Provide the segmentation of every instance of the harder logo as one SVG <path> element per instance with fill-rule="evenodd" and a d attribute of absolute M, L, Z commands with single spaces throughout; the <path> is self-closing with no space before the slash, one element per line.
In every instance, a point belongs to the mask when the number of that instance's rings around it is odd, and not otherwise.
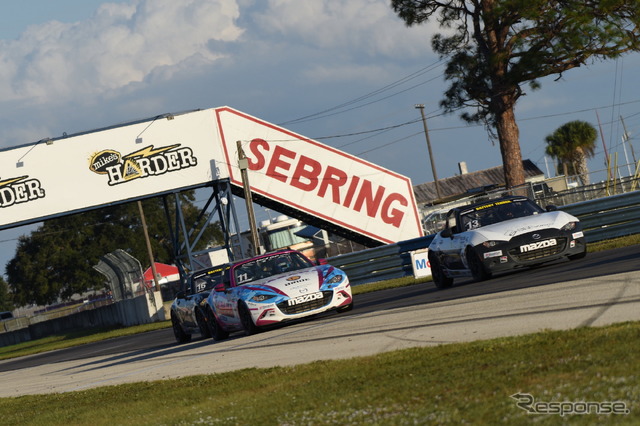
<path fill-rule="evenodd" d="M 197 165 L 197 161 L 190 148 L 177 144 L 154 149 L 153 145 L 123 156 L 118 151 L 107 149 L 94 154 L 90 160 L 89 168 L 92 172 L 109 176 L 108 184 L 111 186 L 123 183 L 139 178 L 162 175 L 166 173 L 189 168 Z"/>
<path fill-rule="evenodd" d="M 13 205 L 28 202 L 45 197 L 45 191 L 41 186 L 39 179 L 29 179 L 28 175 L 4 180 L 0 180 L 0 208 L 9 207 Z"/>

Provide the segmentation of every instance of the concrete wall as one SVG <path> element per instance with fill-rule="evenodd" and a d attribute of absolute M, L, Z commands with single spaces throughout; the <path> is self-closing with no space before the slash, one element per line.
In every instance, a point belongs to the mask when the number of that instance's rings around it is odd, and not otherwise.
<path fill-rule="evenodd" d="M 38 322 L 35 317 L 27 327 L 4 333 L 0 333 L 0 347 L 19 343 L 58 334 L 86 329 L 106 327 L 137 325 L 166 320 L 165 312 L 160 291 L 152 294 L 146 294 L 95 309 L 75 313 L 67 316 L 45 321 Z"/>

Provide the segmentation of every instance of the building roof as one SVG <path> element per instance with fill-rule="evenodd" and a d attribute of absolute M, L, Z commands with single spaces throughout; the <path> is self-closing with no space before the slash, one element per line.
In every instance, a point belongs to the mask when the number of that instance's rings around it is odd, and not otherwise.
<path fill-rule="evenodd" d="M 467 173 L 443 179 L 438 180 L 441 195 L 441 199 L 457 196 L 466 193 L 472 189 L 493 186 L 505 186 L 503 166 L 500 166 L 489 169 Z M 416 202 L 420 205 L 433 202 L 438 199 L 435 186 L 435 182 L 427 182 L 413 186 Z M 525 180 L 542 177 L 545 175 L 532 161 L 527 159 L 523 161 Z"/>

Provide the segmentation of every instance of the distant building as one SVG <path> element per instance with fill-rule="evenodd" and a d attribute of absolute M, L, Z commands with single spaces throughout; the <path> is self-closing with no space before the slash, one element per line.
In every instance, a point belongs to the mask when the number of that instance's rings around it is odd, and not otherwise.
<path fill-rule="evenodd" d="M 427 182 L 413 186 L 417 204 L 421 207 L 426 204 L 432 204 L 452 198 L 456 198 L 473 190 L 480 190 L 484 188 L 497 188 L 505 186 L 503 166 L 496 167 L 484 170 L 473 172 L 467 172 L 465 163 L 459 163 L 461 174 L 451 177 L 438 180 L 441 198 L 438 200 L 436 189 L 435 182 Z M 544 180 L 544 173 L 531 161 L 527 159 L 523 161 L 523 165 L 525 174 L 525 181 L 530 182 Z"/>
<path fill-rule="evenodd" d="M 460 174 L 452 177 L 438 180 L 441 198 L 437 197 L 435 182 L 428 182 L 412 186 L 414 191 L 424 231 L 426 235 L 438 232 L 443 226 L 447 211 L 456 204 L 465 204 L 467 198 L 487 192 L 499 190 L 506 187 L 504 177 L 503 166 L 496 167 L 471 173 L 467 172 L 466 163 L 459 163 Z M 538 182 L 544 180 L 544 174 L 531 160 L 524 160 L 525 182 Z"/>

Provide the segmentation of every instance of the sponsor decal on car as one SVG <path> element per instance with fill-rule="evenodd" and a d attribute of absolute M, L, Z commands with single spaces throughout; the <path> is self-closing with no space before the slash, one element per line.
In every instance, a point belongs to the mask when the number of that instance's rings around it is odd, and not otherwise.
<path fill-rule="evenodd" d="M 557 243 L 556 239 L 550 239 L 548 240 L 540 241 L 520 246 L 520 252 L 523 253 L 533 251 L 539 249 L 553 246 L 557 245 Z"/>
<path fill-rule="evenodd" d="M 489 258 L 502 256 L 502 250 L 496 250 L 498 251 L 493 251 L 485 253 L 484 254 L 484 259 L 488 259 Z"/>
<path fill-rule="evenodd" d="M 317 293 L 313 293 L 289 299 L 287 302 L 288 306 L 292 306 L 303 303 L 319 299 L 322 299 L 323 295 L 322 292 L 315 292 Z"/>

